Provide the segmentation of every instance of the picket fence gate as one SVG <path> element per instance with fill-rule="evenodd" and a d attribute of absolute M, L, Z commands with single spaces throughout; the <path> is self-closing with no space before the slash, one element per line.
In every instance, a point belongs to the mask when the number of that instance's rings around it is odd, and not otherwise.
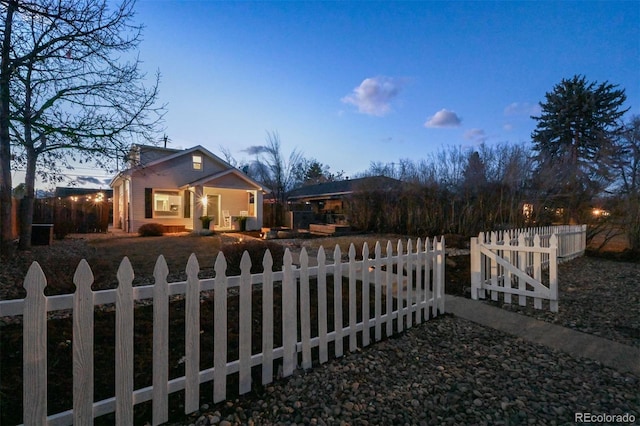
<path fill-rule="evenodd" d="M 274 360 L 282 359 L 282 377 L 290 376 L 298 366 L 307 369 L 312 367 L 312 348 L 318 347 L 319 363 L 329 360 L 329 342 L 333 342 L 334 357 L 342 357 L 346 338 L 350 352 L 356 350 L 359 335 L 362 346 L 370 345 L 372 327 L 375 341 L 382 339 L 382 326 L 389 337 L 444 312 L 444 238 L 423 241 L 407 241 L 405 253 L 402 241 L 398 241 L 395 256 L 391 242 L 387 243 L 385 257 L 378 242 L 371 259 L 366 242 L 362 250 L 362 260 L 357 260 L 354 245 L 349 246 L 348 260 L 343 264 L 340 246 L 335 246 L 333 263 L 327 263 L 324 247 L 319 248 L 316 266 L 310 266 L 306 249 L 302 249 L 299 266 L 293 264 L 290 251 L 286 248 L 281 271 L 272 271 L 273 262 L 270 252 L 266 252 L 263 261 L 264 273 L 250 274 L 251 261 L 247 251 L 242 255 L 240 276 L 226 276 L 227 263 L 222 252 L 218 255 L 214 267 L 216 278 L 198 279 L 200 268 L 195 255 L 191 254 L 186 267 L 187 281 L 167 283 L 168 268 L 163 256 L 159 256 L 154 272 L 155 285 L 133 286 L 134 273 L 128 258 L 124 258 L 117 273 L 118 287 L 110 290 L 92 291 L 93 274 L 85 259 L 79 263 L 73 279 L 76 289 L 74 294 L 44 296 L 46 279 L 37 261 L 32 264 L 25 278 L 26 299 L 0 301 L 0 317 L 23 315 L 23 423 L 29 425 L 92 424 L 95 417 L 115 412 L 115 422 L 120 425 L 133 424 L 133 405 L 152 400 L 152 423 L 156 425 L 168 421 L 168 395 L 181 390 L 185 390 L 184 405 L 186 414 L 199 410 L 200 384 L 213 381 L 213 402 L 225 401 L 227 376 L 239 372 L 239 394 L 251 391 L 251 368 L 260 365 L 262 385 L 274 380 Z M 47 312 L 72 309 L 73 335 L 73 409 L 47 416 Z M 94 403 L 94 311 L 96 306 L 115 303 L 115 396 Z M 153 347 L 152 386 L 134 390 L 134 303 L 146 299 L 153 299 Z M 179 295 L 185 299 L 185 376 L 168 380 L 169 304 L 171 297 Z M 213 367 L 200 371 L 200 297 L 202 292 L 213 290 L 214 318 L 214 342 Z M 227 360 L 227 299 L 233 287 L 239 296 L 239 359 Z M 254 285 L 259 285 L 262 297 L 262 353 L 253 354 L 251 348 L 252 326 L 252 294 Z M 274 285 L 282 285 L 282 346 L 274 348 Z M 318 336 L 311 336 L 310 298 L 310 277 L 317 280 Z M 333 331 L 328 332 L 327 299 L 327 276 L 333 276 L 333 295 L 334 317 Z M 344 327 L 342 307 L 342 279 L 348 280 L 348 325 Z M 357 323 L 356 289 L 359 284 L 362 292 L 361 321 Z M 374 308 L 370 306 L 370 290 L 375 294 Z M 381 305 L 385 294 L 386 308 Z"/>
<path fill-rule="evenodd" d="M 533 298 L 534 309 L 542 309 L 542 299 L 549 300 L 549 311 L 558 312 L 558 277 L 557 264 L 583 255 L 586 247 L 586 225 L 564 225 L 508 230 L 483 233 L 471 239 L 470 253 L 471 257 L 471 297 L 476 300 L 485 298 L 488 290 L 492 300 L 497 301 L 502 293 L 504 303 L 512 304 L 512 294 L 517 297 L 520 306 L 527 306 L 527 297 Z"/>

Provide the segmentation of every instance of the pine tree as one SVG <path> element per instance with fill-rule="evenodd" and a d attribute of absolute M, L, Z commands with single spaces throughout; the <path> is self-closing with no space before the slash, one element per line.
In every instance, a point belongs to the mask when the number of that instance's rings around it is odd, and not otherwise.
<path fill-rule="evenodd" d="M 579 220 L 579 213 L 584 204 L 604 189 L 610 181 L 610 170 L 611 160 L 614 150 L 614 140 L 623 130 L 621 118 L 629 109 L 621 109 L 626 99 L 625 91 L 610 83 L 587 82 L 584 76 L 577 75 L 570 79 L 564 79 L 545 95 L 545 101 L 540 103 L 541 115 L 531 117 L 538 122 L 532 136 L 538 167 L 537 179 L 538 189 L 545 195 L 547 207 L 562 208 L 566 212 L 565 220 Z"/>

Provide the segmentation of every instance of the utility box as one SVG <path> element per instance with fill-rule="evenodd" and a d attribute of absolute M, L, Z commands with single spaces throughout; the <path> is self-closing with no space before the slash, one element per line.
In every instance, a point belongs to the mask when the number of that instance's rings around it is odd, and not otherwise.
<path fill-rule="evenodd" d="M 54 233 L 53 232 L 54 224 L 32 224 L 31 245 L 51 245 L 53 242 Z"/>

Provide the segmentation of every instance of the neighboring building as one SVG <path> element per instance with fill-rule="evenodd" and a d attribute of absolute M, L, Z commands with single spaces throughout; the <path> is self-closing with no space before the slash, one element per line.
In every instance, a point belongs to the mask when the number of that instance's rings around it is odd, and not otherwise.
<path fill-rule="evenodd" d="M 360 191 L 375 190 L 399 190 L 403 185 L 402 181 L 393 178 L 382 176 L 367 177 L 328 182 L 300 187 L 291 191 L 288 195 L 287 199 L 292 214 L 289 220 L 289 226 L 296 229 L 309 227 L 313 223 L 328 223 L 344 225 L 349 225 L 349 220 L 345 213 L 345 202 L 352 195 Z"/>
<path fill-rule="evenodd" d="M 260 184 L 201 146 L 180 150 L 141 145 L 134 145 L 130 152 L 128 169 L 119 173 L 110 184 L 114 191 L 113 226 L 129 232 L 136 232 L 140 226 L 146 223 L 160 223 L 171 229 L 200 230 L 202 226 L 201 217 L 206 216 L 212 217 L 211 225 L 220 230 L 231 230 L 239 227 L 238 217 L 246 217 L 246 230 L 260 229 L 262 225 L 262 206 L 263 194 L 268 191 Z"/>
<path fill-rule="evenodd" d="M 312 185 L 304 186 L 290 191 L 287 199 L 289 203 L 296 204 L 305 204 L 312 207 L 310 209 L 316 213 L 342 213 L 344 210 L 344 200 L 349 196 L 355 192 L 365 190 L 386 190 L 399 189 L 403 183 L 399 180 L 383 176 L 374 176 L 355 179 L 328 182 Z"/>

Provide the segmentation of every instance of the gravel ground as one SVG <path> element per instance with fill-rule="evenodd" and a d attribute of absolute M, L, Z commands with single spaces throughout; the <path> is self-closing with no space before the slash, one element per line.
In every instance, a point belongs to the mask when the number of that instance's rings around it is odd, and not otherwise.
<path fill-rule="evenodd" d="M 515 300 L 513 304 L 507 305 L 497 302 L 488 302 L 516 312 L 559 325 L 612 340 L 631 346 L 640 347 L 640 263 L 622 262 L 590 257 L 580 257 L 559 266 L 559 313 L 553 313 L 546 310 L 536 310 L 530 304 L 526 307 L 519 306 Z"/>
<path fill-rule="evenodd" d="M 587 359 L 575 359 L 567 355 L 446 314 L 414 328 L 397 338 L 390 339 L 322 366 L 275 383 L 249 397 L 209 407 L 178 424 L 257 424 L 381 425 L 484 424 L 567 424 L 574 422 L 574 413 L 587 412 L 595 414 L 630 414 L 640 419 L 640 378 L 629 374 L 622 374 Z"/>

